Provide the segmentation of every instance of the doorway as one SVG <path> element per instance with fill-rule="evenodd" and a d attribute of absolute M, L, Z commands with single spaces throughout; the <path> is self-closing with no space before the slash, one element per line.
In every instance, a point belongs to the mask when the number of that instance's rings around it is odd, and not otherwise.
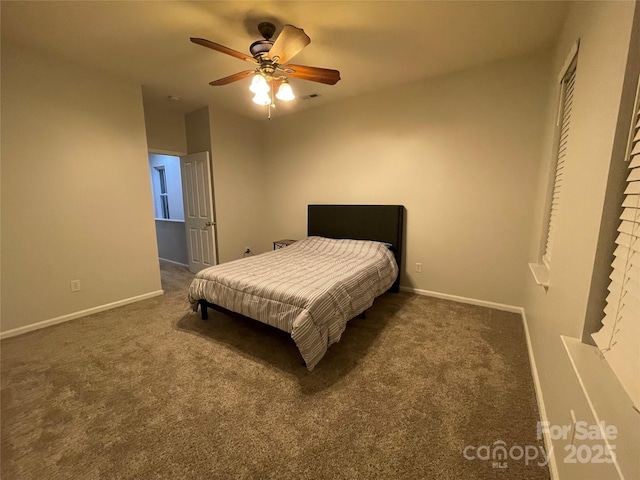
<path fill-rule="evenodd" d="M 216 235 L 214 214 L 211 164 L 208 151 L 181 156 L 164 153 L 149 152 L 149 169 L 152 188 L 157 244 L 160 259 L 188 267 L 193 274 L 217 263 Z"/>
<path fill-rule="evenodd" d="M 159 258 L 166 261 L 188 267 L 188 255 L 184 216 L 184 204 L 180 163 L 180 157 L 172 155 L 160 154 L 150 152 L 148 156 L 153 198 L 157 245 Z"/>

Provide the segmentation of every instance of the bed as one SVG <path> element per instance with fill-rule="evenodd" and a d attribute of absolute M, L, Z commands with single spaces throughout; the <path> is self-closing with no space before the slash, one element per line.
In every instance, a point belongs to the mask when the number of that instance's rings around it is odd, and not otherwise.
<path fill-rule="evenodd" d="M 308 370 L 312 370 L 322 358 L 331 344 L 339 341 L 348 321 L 361 314 L 372 305 L 376 297 L 389 290 L 395 292 L 399 291 L 399 267 L 402 263 L 404 207 L 396 205 L 308 205 L 308 236 L 286 247 L 262 254 L 210 267 L 197 273 L 189 288 L 188 298 L 194 310 L 200 307 L 203 319 L 207 318 L 207 308 L 234 312 L 270 325 L 289 333 L 300 351 Z"/>

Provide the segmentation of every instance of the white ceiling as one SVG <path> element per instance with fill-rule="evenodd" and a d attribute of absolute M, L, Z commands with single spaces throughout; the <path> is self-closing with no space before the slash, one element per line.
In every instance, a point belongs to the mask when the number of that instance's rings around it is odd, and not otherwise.
<path fill-rule="evenodd" d="M 213 104 L 251 118 L 264 118 L 265 108 L 252 104 L 247 79 L 226 86 L 210 87 L 208 82 L 252 67 L 246 62 L 191 43 L 188 37 L 202 37 L 245 53 L 252 42 L 261 38 L 257 28 L 259 22 L 269 20 L 279 28 L 289 23 L 304 29 L 312 42 L 291 63 L 338 69 L 343 79 L 334 86 L 294 79 L 290 82 L 299 98 L 316 92 L 321 96 L 315 99 L 299 99 L 279 108 L 280 114 L 372 91 L 539 50 L 552 44 L 561 28 L 569 5 L 559 1 L 443 1 L 308 1 L 286 2 L 256 1 L 171 2 L 161 1 L 81 1 L 12 2 L 2 1 L 1 6 L 2 41 L 34 48 L 142 85 L 146 104 L 156 108 L 165 108 L 187 112 L 206 104 Z M 168 95 L 182 97 L 181 102 L 169 101 Z"/>

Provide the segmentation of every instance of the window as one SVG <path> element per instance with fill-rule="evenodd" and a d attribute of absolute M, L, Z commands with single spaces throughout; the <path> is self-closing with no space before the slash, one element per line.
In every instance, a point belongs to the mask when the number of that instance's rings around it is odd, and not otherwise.
<path fill-rule="evenodd" d="M 561 191 L 565 175 L 565 167 L 569 138 L 569 134 L 573 104 L 573 98 L 577 65 L 578 41 L 573 47 L 558 77 L 558 81 L 560 85 L 560 91 L 554 137 L 554 152 L 555 168 L 549 174 L 548 193 L 544 224 L 540 240 L 538 258 L 536 263 L 529 263 L 530 269 L 537 284 L 547 289 L 549 285 L 549 275 L 553 246 L 559 211 Z"/>
<path fill-rule="evenodd" d="M 640 324 L 640 78 L 633 112 L 634 112 L 625 160 L 628 164 L 628 170 L 618 229 L 607 297 L 601 329 L 592 336 L 610 366 L 631 398 L 636 408 L 640 410 Z"/>
<path fill-rule="evenodd" d="M 166 171 L 164 166 L 153 167 L 154 176 L 153 183 L 155 198 L 156 218 L 170 219 L 169 204 Z"/>
<path fill-rule="evenodd" d="M 553 248 L 553 243 L 563 181 L 565 173 L 565 162 L 567 150 L 571 118 L 577 61 L 577 44 L 574 51 L 570 57 L 570 63 L 563 71 L 560 81 L 560 98 L 556 123 L 555 164 L 552 187 L 550 191 L 550 199 L 547 214 L 547 230 L 542 259 L 547 268 L 550 267 Z"/>
<path fill-rule="evenodd" d="M 151 184 L 154 216 L 155 220 L 168 221 L 184 221 L 184 207 L 182 185 L 182 180 L 180 158 L 176 156 L 163 154 L 149 153 L 149 172 Z"/>
<path fill-rule="evenodd" d="M 161 210 L 161 218 L 168 219 L 170 218 L 168 197 L 165 167 L 155 167 L 158 173 L 160 190 L 159 195 Z"/>

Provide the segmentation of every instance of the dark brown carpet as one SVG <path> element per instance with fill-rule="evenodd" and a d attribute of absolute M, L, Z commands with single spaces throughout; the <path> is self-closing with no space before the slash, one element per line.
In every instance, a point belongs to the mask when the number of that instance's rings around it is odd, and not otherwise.
<path fill-rule="evenodd" d="M 466 460 L 462 453 L 465 446 L 492 446 L 499 440 L 510 446 L 543 445 L 536 437 L 537 410 L 521 320 L 518 315 L 404 293 L 382 295 L 364 319 L 352 319 L 340 343 L 334 345 L 313 372 L 307 371 L 289 335 L 251 320 L 211 312 L 207 323 L 190 311 L 185 294 L 191 275 L 181 267 L 163 264 L 164 296 L 5 340 L 1 344 L 1 479 L 220 479 L 243 478 L 304 479 L 549 479 L 548 468 L 508 458 L 506 468 L 497 468 L 491 460 Z"/>

